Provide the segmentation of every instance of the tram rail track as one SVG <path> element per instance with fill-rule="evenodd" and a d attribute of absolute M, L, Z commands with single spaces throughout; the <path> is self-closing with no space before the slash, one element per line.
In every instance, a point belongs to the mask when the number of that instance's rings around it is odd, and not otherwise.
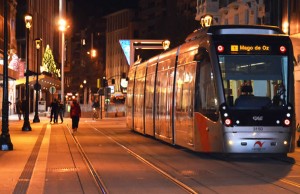
<path fill-rule="evenodd" d="M 256 179 L 260 179 L 261 181 L 266 183 L 271 184 L 277 187 L 285 190 L 291 192 L 293 192 L 294 191 L 287 188 L 280 185 L 280 183 L 294 187 L 299 188 L 300 188 L 300 184 L 286 178 L 279 178 L 279 179 L 275 177 L 265 175 L 261 176 L 260 175 L 258 172 L 256 172 L 249 168 L 241 167 L 238 163 L 234 162 L 226 161 L 226 159 L 218 157 L 218 158 L 212 155 L 213 154 L 208 154 L 208 156 L 214 159 L 218 159 L 220 162 L 224 160 L 225 164 L 223 163 L 220 165 L 225 165 L 228 167 L 229 164 L 231 166 L 229 167 L 240 172 L 241 173 L 254 178 Z M 290 163 L 288 164 L 293 164 L 293 161 L 287 158 L 285 159 L 276 158 L 272 157 L 268 157 L 269 160 L 275 160 L 279 162 Z M 105 135 L 107 135 L 108 134 L 104 134 L 102 129 L 101 131 L 96 128 L 94 129 Z M 118 142 L 114 139 L 112 137 L 113 141 L 115 141 L 122 146 L 125 145 Z M 193 180 L 199 184 L 203 185 L 203 184 L 197 181 L 197 180 Z M 279 184 L 278 184 L 274 182 L 277 180 L 279 181 Z M 135 154 L 134 150 L 133 152 L 132 150 L 133 154 Z M 123 146 L 126 148 L 127 148 L 127 146 Z M 210 189 L 213 191 L 213 190 L 211 187 Z M 296 165 L 299 166 L 299 164 Z"/>
<path fill-rule="evenodd" d="M 80 143 L 77 139 L 76 136 L 72 135 L 72 138 L 76 145 L 80 154 L 82 157 L 91 175 L 94 181 L 96 186 L 97 186 L 99 193 L 106 194 L 108 194 L 109 193 L 105 185 L 98 174 L 93 166 L 91 161 L 90 161 Z M 72 134 L 69 126 L 67 126 L 69 132 Z"/>
<path fill-rule="evenodd" d="M 289 180 L 286 178 L 278 178 L 273 176 L 269 176 L 260 172 L 254 170 L 248 167 L 244 166 L 241 165 L 233 160 L 234 161 L 232 161 L 227 158 L 215 157 L 217 156 L 211 155 L 212 158 L 215 158 L 219 160 L 220 162 L 223 161 L 226 163 L 222 164 L 223 165 L 230 166 L 230 168 L 234 169 L 248 176 L 255 177 L 253 178 L 259 179 L 264 182 L 268 183 L 290 192 L 293 192 L 293 190 L 291 190 L 285 187 L 283 187 L 277 183 L 275 182 L 278 181 L 280 182 L 278 183 L 282 183 L 293 187 L 300 188 L 300 184 L 296 182 Z M 294 163 L 290 161 L 292 160 L 270 157 L 257 157 L 259 158 L 263 158 L 264 160 L 268 160 L 285 163 L 293 164 Z M 299 166 L 299 165 L 300 164 L 296 165 Z"/>
<path fill-rule="evenodd" d="M 199 190 L 195 190 L 196 187 L 191 187 L 185 183 L 188 183 L 185 181 L 183 182 L 179 180 L 182 178 L 175 178 L 175 176 L 159 164 L 157 165 L 155 161 L 149 160 L 148 156 L 152 158 L 151 154 L 145 157 L 135 150 L 131 148 L 131 144 L 127 144 L 129 143 L 119 138 L 121 137 L 116 135 L 115 131 L 104 128 L 99 128 L 91 123 L 88 123 L 89 128 L 92 129 L 123 149 L 128 153 L 135 158 L 148 166 L 153 169 L 164 177 L 178 186 L 188 193 L 199 193 Z M 210 154 L 206 155 L 213 159 L 217 159 L 221 165 L 232 169 L 237 171 L 242 174 L 244 174 L 248 177 L 251 177 L 255 180 L 259 180 L 263 183 L 271 184 L 278 188 L 286 190 L 288 192 L 294 193 L 294 190 L 289 187 L 300 188 L 300 184 L 286 178 L 278 178 L 270 176 L 266 174 L 261 174 L 255 170 L 247 168 L 245 168 L 237 162 L 223 160 L 225 159 L 218 158 Z M 84 147 L 81 146 L 79 140 L 73 136 L 74 140 L 82 152 L 83 156 L 87 161 L 86 162 L 90 169 L 92 176 L 97 176 L 100 181 L 101 179 L 97 173 L 87 155 L 84 150 Z M 210 190 L 213 193 L 220 193 L 213 188 L 198 180 L 193 177 L 183 177 L 187 178 L 200 186 Z M 278 161 L 287 163 L 286 161 L 282 161 L 278 160 Z M 162 161 L 158 161 L 164 165 Z M 271 161 L 275 159 L 270 158 Z M 289 186 L 283 186 L 287 184 Z M 106 190 L 105 193 L 109 193 Z"/>
<path fill-rule="evenodd" d="M 132 150 L 128 147 L 107 134 L 106 134 L 94 127 L 91 127 L 95 130 L 105 136 L 112 141 L 121 147 L 129 153 L 134 157 L 148 166 L 155 170 L 160 174 L 180 187 L 189 193 L 193 194 L 197 194 L 198 192 L 184 183 L 175 178 L 170 174 L 165 171 L 158 166 L 149 161 L 143 157 Z"/>
<path fill-rule="evenodd" d="M 165 171 L 158 166 L 152 163 L 143 157 L 112 137 L 107 133 L 104 133 L 103 131 L 96 128 L 90 125 L 89 127 L 102 134 L 103 135 L 111 141 L 123 149 L 132 156 L 157 172 L 171 182 L 172 182 L 183 190 L 187 192 L 186 193 L 196 194 L 200 192 L 198 192 L 189 186 L 182 182 L 177 179 L 170 174 Z M 76 136 L 72 135 L 72 140 L 76 143 L 78 150 L 80 153 L 89 170 L 90 173 L 94 180 L 96 185 L 98 188 L 100 193 L 106 194 L 110 192 L 109 191 L 105 185 L 101 178 L 101 175 L 98 174 L 96 170 L 84 149 L 80 143 Z M 71 131 L 72 130 L 68 127 L 69 131 Z"/>

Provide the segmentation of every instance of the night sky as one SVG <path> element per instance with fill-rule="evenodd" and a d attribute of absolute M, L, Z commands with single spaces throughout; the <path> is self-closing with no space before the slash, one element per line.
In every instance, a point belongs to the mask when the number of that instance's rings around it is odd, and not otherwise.
<path fill-rule="evenodd" d="M 85 27 L 85 24 L 88 18 L 93 16 L 97 17 L 106 15 L 122 9 L 125 8 L 137 7 L 137 0 L 73 0 L 74 2 L 73 19 L 75 30 L 81 29 Z"/>

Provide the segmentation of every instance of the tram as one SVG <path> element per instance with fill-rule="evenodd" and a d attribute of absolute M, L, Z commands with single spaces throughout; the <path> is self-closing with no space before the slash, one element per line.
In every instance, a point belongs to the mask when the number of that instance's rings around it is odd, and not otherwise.
<path fill-rule="evenodd" d="M 230 153 L 286 154 L 294 151 L 295 137 L 294 90 L 294 82 L 293 71 L 294 65 L 293 50 L 290 38 L 277 27 L 267 26 L 232 25 L 209 26 L 196 30 L 188 36 L 183 44 L 175 48 L 164 52 L 141 63 L 131 65 L 128 75 L 128 83 L 126 105 L 127 127 L 139 133 L 150 136 L 165 142 L 199 152 Z"/>

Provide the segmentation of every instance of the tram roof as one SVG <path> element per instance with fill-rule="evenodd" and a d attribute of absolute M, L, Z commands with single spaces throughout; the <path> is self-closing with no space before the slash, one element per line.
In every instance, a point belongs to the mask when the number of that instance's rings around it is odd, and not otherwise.
<path fill-rule="evenodd" d="M 284 34 L 282 30 L 279 28 L 275 26 L 257 25 L 214 25 L 216 26 L 211 26 L 198 29 L 188 36 L 185 41 L 188 42 L 195 39 L 199 38 L 199 37 L 207 35 L 207 34 L 212 35 L 231 35 L 236 34 L 236 35 L 240 34 L 241 35 L 245 34 L 260 35 L 265 35 Z"/>

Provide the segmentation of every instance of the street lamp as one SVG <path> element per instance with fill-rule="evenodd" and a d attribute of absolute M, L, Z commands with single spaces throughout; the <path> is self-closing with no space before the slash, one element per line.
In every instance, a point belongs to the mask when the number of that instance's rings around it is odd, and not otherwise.
<path fill-rule="evenodd" d="M 26 105 L 25 110 L 24 121 L 22 129 L 22 131 L 31 131 L 31 128 L 29 120 L 29 74 L 29 37 L 30 29 L 32 25 L 32 15 L 28 14 L 26 14 L 24 18 L 25 19 L 26 31 L 26 99 L 25 103 Z"/>
<path fill-rule="evenodd" d="M 41 86 L 38 81 L 39 77 L 38 79 L 39 73 L 39 51 L 41 47 L 42 41 L 42 39 L 41 38 L 37 38 L 36 40 L 35 38 L 36 52 L 37 50 L 36 54 L 37 56 L 36 75 L 36 84 L 34 86 L 35 91 L 36 89 L 36 94 L 35 109 L 35 113 L 33 121 L 33 123 L 38 123 L 40 122 L 38 110 L 39 91 L 41 88 Z"/>
<path fill-rule="evenodd" d="M 3 77 L 3 91 L 2 112 L 2 132 L 0 138 L 0 149 L 4 151 L 13 150 L 13 145 L 10 138 L 9 130 L 9 126 L 8 105 L 8 55 L 8 28 L 7 21 L 8 9 L 8 5 L 7 1 L 4 1 L 4 47 L 4 51 L 3 56 L 4 54 Z"/>
<path fill-rule="evenodd" d="M 87 89 L 86 85 L 87 81 L 85 80 L 83 81 L 84 87 L 83 86 L 84 97 L 83 95 L 84 99 L 83 103 L 85 106 L 87 99 Z"/>
<path fill-rule="evenodd" d="M 59 22 L 59 30 L 61 31 L 62 35 L 61 53 L 61 101 L 63 105 L 64 103 L 64 58 L 65 42 L 65 37 L 64 32 L 65 32 L 67 27 L 66 24 L 66 20 L 62 19 L 60 19 Z"/>

